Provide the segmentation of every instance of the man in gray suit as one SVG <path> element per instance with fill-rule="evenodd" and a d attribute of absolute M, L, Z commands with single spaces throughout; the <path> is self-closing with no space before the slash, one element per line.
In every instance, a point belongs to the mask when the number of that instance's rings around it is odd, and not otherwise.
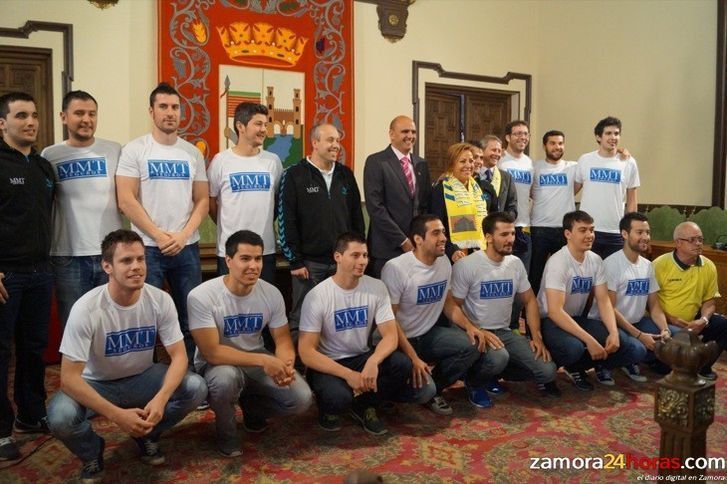
<path fill-rule="evenodd" d="M 511 176 L 508 172 L 497 168 L 497 164 L 502 155 L 502 144 L 500 139 L 493 135 L 487 135 L 480 141 L 470 141 L 469 143 L 475 147 L 473 153 L 475 157 L 481 157 L 482 166 L 479 172 L 475 176 L 487 200 L 487 209 L 488 213 L 500 211 L 509 213 L 513 218 L 517 218 L 517 195 L 515 186 Z"/>
<path fill-rule="evenodd" d="M 385 149 L 368 157 L 364 169 L 364 190 L 366 207 L 370 218 L 368 234 L 368 245 L 370 261 L 369 267 L 371 276 L 378 278 L 385 263 L 389 260 L 414 249 L 407 236 L 412 219 L 419 214 L 428 212 L 431 194 L 431 181 L 426 161 L 412 152 L 417 133 L 415 123 L 411 118 L 401 115 L 391 121 L 389 133 L 391 144 Z"/>

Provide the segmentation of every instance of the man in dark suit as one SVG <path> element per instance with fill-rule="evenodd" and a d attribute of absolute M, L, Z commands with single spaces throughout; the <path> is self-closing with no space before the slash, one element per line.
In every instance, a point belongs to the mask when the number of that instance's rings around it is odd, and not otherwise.
<path fill-rule="evenodd" d="M 506 171 L 497 169 L 497 164 L 502 154 L 502 146 L 501 141 L 497 136 L 487 135 L 480 141 L 469 141 L 475 148 L 473 152 L 476 159 L 482 160 L 482 167 L 475 176 L 487 200 L 487 209 L 488 213 L 500 211 L 509 213 L 513 218 L 517 218 L 517 197 L 515 185 L 510 174 Z"/>
<path fill-rule="evenodd" d="M 370 218 L 368 234 L 369 264 L 370 274 L 378 279 L 386 261 L 414 249 L 407 236 L 412 219 L 419 214 L 428 212 L 431 194 L 431 181 L 426 161 L 412 152 L 416 137 L 416 126 L 412 119 L 403 115 L 392 119 L 389 132 L 391 144 L 385 149 L 368 157 L 364 169 L 364 190 L 366 207 Z"/>

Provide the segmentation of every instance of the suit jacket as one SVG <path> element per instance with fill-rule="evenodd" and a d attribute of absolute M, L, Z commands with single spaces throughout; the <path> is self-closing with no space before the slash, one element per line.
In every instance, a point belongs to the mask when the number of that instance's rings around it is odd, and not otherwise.
<path fill-rule="evenodd" d="M 511 176 L 507 171 L 498 169 L 501 176 L 500 192 L 498 196 L 492 184 L 484 179 L 477 178 L 480 186 L 487 200 L 487 207 L 488 213 L 496 211 L 503 211 L 511 214 L 513 218 L 517 218 L 518 209 L 517 208 L 517 197 L 516 188 Z"/>
<path fill-rule="evenodd" d="M 431 182 L 427 163 L 424 159 L 410 152 L 409 156 L 412 161 L 415 177 L 415 195 L 411 195 L 398 158 L 390 147 L 368 156 L 364 169 L 364 193 L 366 206 L 370 219 L 368 234 L 368 249 L 373 258 L 389 260 L 403 253 L 400 246 L 407 237 L 412 219 L 419 214 L 428 212 L 431 196 Z"/>

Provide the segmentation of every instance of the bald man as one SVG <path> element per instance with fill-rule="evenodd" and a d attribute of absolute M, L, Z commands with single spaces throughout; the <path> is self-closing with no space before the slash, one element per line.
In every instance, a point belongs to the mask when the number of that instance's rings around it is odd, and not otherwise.
<path fill-rule="evenodd" d="M 717 271 L 714 263 L 702 255 L 704 241 L 702 232 L 698 225 L 692 222 L 683 222 L 675 228 L 673 236 L 675 247 L 674 251 L 660 256 L 652 262 L 660 290 L 658 294 L 660 304 L 667 318 L 668 323 L 682 328 L 689 329 L 701 336 L 703 342 L 715 341 L 722 352 L 727 344 L 727 319 L 716 312 L 716 298 L 721 297 L 718 290 Z M 704 379 L 715 380 L 717 375 L 711 369 L 716 358 L 702 368 L 699 373 Z"/>
<path fill-rule="evenodd" d="M 303 300 L 310 289 L 334 273 L 337 267 L 333 257 L 336 238 L 344 232 L 353 232 L 363 237 L 365 230 L 360 193 L 353 172 L 347 167 L 337 161 L 341 149 L 339 129 L 330 124 L 324 124 L 313 127 L 310 138 L 312 150 L 310 155 L 285 171 L 282 177 L 279 193 L 278 214 L 279 232 L 282 251 L 289 263 L 292 280 L 292 310 L 289 316 L 290 329 L 297 329 Z"/>
<path fill-rule="evenodd" d="M 364 169 L 364 190 L 366 206 L 370 219 L 368 235 L 369 271 L 373 277 L 379 278 L 383 267 L 387 261 L 413 249 L 412 242 L 406 237 L 412 220 L 417 215 L 428 212 L 431 193 L 431 181 L 426 161 L 412 152 L 417 132 L 415 123 L 411 118 L 401 115 L 391 120 L 389 132 L 390 145 L 382 151 L 372 154 L 367 158 Z"/>

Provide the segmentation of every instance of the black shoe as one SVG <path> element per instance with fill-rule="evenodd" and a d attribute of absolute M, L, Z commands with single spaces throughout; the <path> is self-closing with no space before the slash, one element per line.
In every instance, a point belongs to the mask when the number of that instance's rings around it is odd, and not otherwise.
<path fill-rule="evenodd" d="M 17 444 L 15 440 L 11 435 L 6 437 L 0 438 L 0 461 L 15 460 L 21 457 Z"/>
<path fill-rule="evenodd" d="M 101 447 L 99 453 L 95 459 L 82 463 L 81 472 L 79 478 L 80 482 L 84 484 L 94 484 L 102 481 L 103 477 L 104 469 L 103 454 L 105 446 L 105 441 L 101 438 Z"/>
<path fill-rule="evenodd" d="M 713 371 L 710 369 L 704 369 L 700 371 L 699 371 L 698 375 L 702 378 L 708 381 L 715 381 L 717 378 L 717 374 Z"/>
<path fill-rule="evenodd" d="M 261 433 L 265 431 L 268 426 L 265 418 L 258 418 L 249 416 L 247 413 L 243 413 L 243 427 L 247 432 L 256 433 Z"/>
<path fill-rule="evenodd" d="M 566 369 L 566 374 L 569 378 L 579 390 L 584 391 L 593 391 L 594 389 L 593 385 L 589 382 L 587 377 L 586 372 L 582 371 L 571 372 Z"/>
<path fill-rule="evenodd" d="M 165 457 L 160 448 L 159 443 L 147 438 L 133 438 L 141 452 L 141 459 L 144 463 L 155 466 L 163 464 L 165 461 Z"/>
<path fill-rule="evenodd" d="M 672 371 L 670 367 L 666 364 L 656 359 L 654 362 L 648 364 L 649 368 L 654 372 L 660 375 L 668 375 Z"/>
<path fill-rule="evenodd" d="M 540 391 L 544 394 L 548 396 L 555 397 L 561 397 L 562 394 L 557 385 L 555 381 L 552 381 L 547 383 L 538 383 L 537 386 Z"/>
<path fill-rule="evenodd" d="M 388 432 L 383 423 L 378 417 L 375 407 L 368 407 L 361 409 L 357 408 L 354 404 L 349 414 L 356 420 L 361 423 L 362 426 L 365 431 L 373 435 L 382 435 Z"/>
<path fill-rule="evenodd" d="M 196 408 L 197 411 L 204 411 L 210 408 L 209 402 L 206 399 L 202 401 Z"/>
<path fill-rule="evenodd" d="M 331 432 L 340 431 L 341 427 L 340 417 L 338 415 L 326 414 L 321 413 L 319 416 L 318 423 L 320 427 L 324 430 Z"/>
<path fill-rule="evenodd" d="M 47 421 L 47 417 L 43 417 L 38 421 L 32 424 L 30 424 L 23 422 L 16 416 L 14 423 L 14 432 L 21 434 L 35 434 L 33 433 L 49 434 L 50 432 Z"/>

